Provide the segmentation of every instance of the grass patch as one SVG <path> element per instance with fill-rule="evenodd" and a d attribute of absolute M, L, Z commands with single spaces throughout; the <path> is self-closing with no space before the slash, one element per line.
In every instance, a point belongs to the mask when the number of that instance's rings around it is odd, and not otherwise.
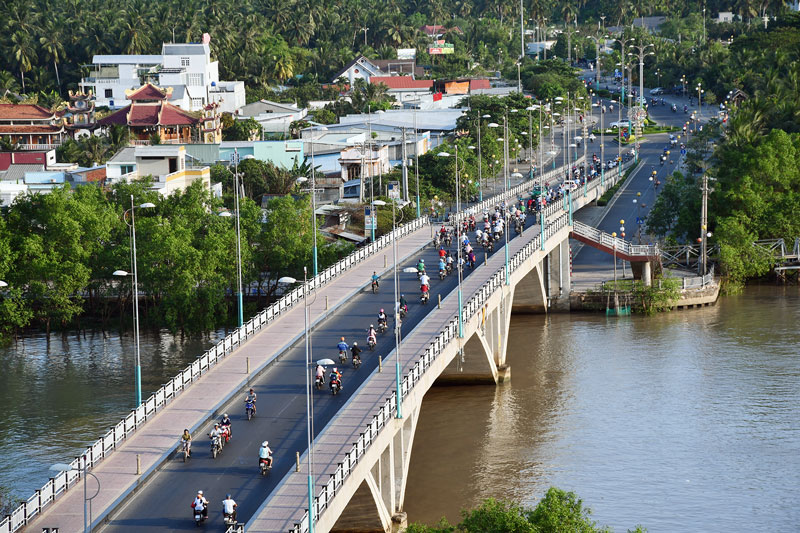
<path fill-rule="evenodd" d="M 614 186 L 604 193 L 597 201 L 596 205 L 601 206 L 606 206 L 620 188 L 627 180 L 632 173 L 638 168 L 640 161 L 626 171 L 621 180 L 617 182 Z"/>

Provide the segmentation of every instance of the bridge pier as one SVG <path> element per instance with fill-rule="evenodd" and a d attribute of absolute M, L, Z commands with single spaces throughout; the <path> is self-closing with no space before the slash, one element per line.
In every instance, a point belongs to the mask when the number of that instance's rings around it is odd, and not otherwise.
<path fill-rule="evenodd" d="M 634 280 L 635 279 L 642 280 L 645 286 L 652 286 L 652 270 L 650 261 L 632 261 L 630 264 Z"/>
<path fill-rule="evenodd" d="M 393 419 L 388 423 L 397 427 L 381 443 L 385 447 L 373 465 L 360 464 L 355 468 L 369 468 L 364 479 L 347 504 L 330 530 L 333 533 L 386 533 L 403 531 L 407 526 L 407 515 L 402 511 L 403 507 L 411 451 L 418 418 L 419 409 L 406 413 L 404 419 Z"/>
<path fill-rule="evenodd" d="M 548 282 L 547 286 L 548 290 L 547 294 L 548 298 L 548 311 L 569 312 L 570 308 L 569 299 L 569 295 L 571 287 L 571 270 L 569 241 L 567 239 L 562 241 L 548 253 L 545 259 L 548 266 Z"/>

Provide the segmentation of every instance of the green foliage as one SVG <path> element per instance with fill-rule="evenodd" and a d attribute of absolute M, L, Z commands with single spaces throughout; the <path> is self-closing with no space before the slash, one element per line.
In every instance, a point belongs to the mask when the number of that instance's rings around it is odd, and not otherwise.
<path fill-rule="evenodd" d="M 664 238 L 670 236 L 684 242 L 697 233 L 699 225 L 699 214 L 701 199 L 701 190 L 696 179 L 684 176 L 676 170 L 671 176 L 667 177 L 647 217 L 646 222 L 648 233 Z"/>
<path fill-rule="evenodd" d="M 633 289 L 634 299 L 640 304 L 642 312 L 649 315 L 670 310 L 680 298 L 681 282 L 678 278 L 664 278 L 655 281 L 651 286 L 645 286 L 643 282 L 638 281 L 634 284 Z"/>
<path fill-rule="evenodd" d="M 261 127 L 257 121 L 253 118 L 249 118 L 244 120 L 231 120 L 223 129 L 223 139 L 227 141 L 247 141 L 256 139 L 257 140 L 261 131 Z"/>
<path fill-rule="evenodd" d="M 416 523 L 409 525 L 408 533 L 611 533 L 609 528 L 599 526 L 590 518 L 591 512 L 574 493 L 551 487 L 535 508 L 529 509 L 515 503 L 502 500 L 488 499 L 476 508 L 462 511 L 462 521 L 456 526 L 450 525 L 444 517 L 436 526 L 428 526 Z M 635 532 L 647 533 L 641 526 L 637 526 Z"/>

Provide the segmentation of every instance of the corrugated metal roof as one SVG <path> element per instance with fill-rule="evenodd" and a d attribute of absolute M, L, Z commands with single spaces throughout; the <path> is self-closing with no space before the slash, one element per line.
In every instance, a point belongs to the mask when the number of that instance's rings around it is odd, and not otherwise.
<path fill-rule="evenodd" d="M 158 64 L 162 63 L 163 57 L 160 55 L 94 55 L 92 61 L 95 64 Z"/>
<path fill-rule="evenodd" d="M 135 152 L 135 147 L 124 147 L 107 161 L 110 163 L 136 163 Z"/>
<path fill-rule="evenodd" d="M 16 181 L 24 179 L 26 172 L 41 172 L 45 167 L 41 164 L 11 164 L 5 174 L 0 176 L 0 180 L 5 181 Z"/>
<path fill-rule="evenodd" d="M 195 55 L 204 54 L 209 50 L 208 45 L 200 43 L 164 43 L 162 49 L 164 55 Z"/>

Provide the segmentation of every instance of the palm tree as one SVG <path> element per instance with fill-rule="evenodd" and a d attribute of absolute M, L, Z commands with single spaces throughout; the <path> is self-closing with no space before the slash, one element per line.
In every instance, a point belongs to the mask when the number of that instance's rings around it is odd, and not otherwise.
<path fill-rule="evenodd" d="M 15 93 L 19 91 L 20 86 L 16 79 L 12 73 L 5 70 L 0 70 L 0 98 L 4 97 L 8 92 Z"/>
<path fill-rule="evenodd" d="M 25 91 L 25 80 L 24 73 L 30 70 L 32 65 L 32 60 L 36 60 L 36 55 L 32 45 L 30 35 L 19 31 L 12 35 L 13 54 L 18 64 L 21 74 L 22 88 L 23 94 Z"/>
<path fill-rule="evenodd" d="M 62 35 L 59 29 L 53 24 L 48 24 L 44 34 L 39 40 L 47 54 L 53 61 L 57 85 L 57 89 L 60 93 L 60 77 L 58 67 L 59 58 L 64 56 L 64 48 L 62 42 Z"/>

